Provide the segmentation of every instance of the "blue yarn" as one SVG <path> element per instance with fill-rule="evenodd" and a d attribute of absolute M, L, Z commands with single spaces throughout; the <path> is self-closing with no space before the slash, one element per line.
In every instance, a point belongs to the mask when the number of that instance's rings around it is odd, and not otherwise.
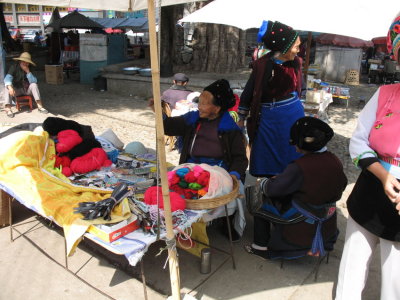
<path fill-rule="evenodd" d="M 120 152 L 118 151 L 120 150 L 115 149 L 114 150 L 107 152 L 106 152 L 108 159 L 112 161 L 114 163 L 118 162 L 117 161 L 118 156 Z"/>
<path fill-rule="evenodd" d="M 177 170 L 176 169 L 176 174 L 180 177 L 182 178 L 190 171 L 189 168 L 182 168 Z"/>

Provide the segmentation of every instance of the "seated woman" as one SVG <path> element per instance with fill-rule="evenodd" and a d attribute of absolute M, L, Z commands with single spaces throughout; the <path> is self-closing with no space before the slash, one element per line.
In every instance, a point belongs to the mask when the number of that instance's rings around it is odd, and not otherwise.
<path fill-rule="evenodd" d="M 303 209 L 316 215 L 320 218 L 326 218 L 322 226 L 322 245 L 319 252 L 332 249 L 337 237 L 337 223 L 334 203 L 339 200 L 347 184 L 347 179 L 343 171 L 343 167 L 339 159 L 332 153 L 327 151 L 326 144 L 335 135 L 329 125 L 318 119 L 310 117 L 303 117 L 296 121 L 291 128 L 290 137 L 290 144 L 295 145 L 297 152 L 304 154 L 302 157 L 289 164 L 283 172 L 272 178 L 261 180 L 260 186 L 264 196 L 260 214 L 256 213 L 254 217 L 254 237 L 253 244 L 244 246 L 247 252 L 264 258 L 297 257 L 307 254 L 314 247 L 318 221 L 304 213 Z M 296 223 L 276 225 L 271 232 L 270 221 L 262 216 L 262 210 L 268 208 L 268 202 L 272 202 L 271 206 L 276 208 L 282 214 L 293 207 L 307 217 Z M 313 255 L 323 254 L 313 250 Z"/>
<path fill-rule="evenodd" d="M 244 181 L 245 172 L 248 165 L 245 148 L 245 138 L 241 130 L 236 124 L 227 110 L 235 105 L 235 97 L 228 81 L 224 79 L 220 79 L 206 87 L 200 95 L 198 105 L 198 111 L 192 111 L 181 116 L 164 118 L 164 130 L 166 135 L 173 136 L 181 136 L 181 151 L 179 163 L 203 163 L 221 166 L 238 179 Z M 242 215 L 235 214 L 234 227 L 237 233 L 241 236 L 243 232 L 245 222 L 242 209 Z"/>

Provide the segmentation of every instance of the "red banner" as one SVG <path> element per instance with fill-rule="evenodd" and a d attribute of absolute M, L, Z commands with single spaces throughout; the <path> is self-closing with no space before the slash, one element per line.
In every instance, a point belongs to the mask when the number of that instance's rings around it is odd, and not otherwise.
<path fill-rule="evenodd" d="M 18 22 L 19 24 L 23 23 L 28 24 L 35 24 L 40 23 L 40 16 L 38 15 L 18 15 Z"/>
<path fill-rule="evenodd" d="M 14 15 L 4 15 L 5 21 L 5 22 L 12 23 L 10 24 L 14 23 L 13 16 Z"/>

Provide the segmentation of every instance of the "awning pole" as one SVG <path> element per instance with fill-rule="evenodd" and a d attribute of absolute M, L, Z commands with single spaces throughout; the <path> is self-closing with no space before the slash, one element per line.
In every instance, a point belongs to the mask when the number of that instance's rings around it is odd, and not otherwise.
<path fill-rule="evenodd" d="M 154 4 L 154 0 L 148 0 L 148 16 L 149 26 L 150 48 L 151 68 L 153 93 L 155 113 L 157 148 L 159 166 L 159 170 L 161 181 L 162 192 L 164 204 L 164 213 L 166 226 L 170 276 L 172 295 L 173 299 L 180 300 L 180 283 L 179 268 L 175 244 L 175 238 L 173 230 L 169 191 L 167 176 L 166 157 L 164 141 L 164 132 L 160 94 L 160 75 L 158 59 L 158 54 L 156 32 L 155 9 Z"/>

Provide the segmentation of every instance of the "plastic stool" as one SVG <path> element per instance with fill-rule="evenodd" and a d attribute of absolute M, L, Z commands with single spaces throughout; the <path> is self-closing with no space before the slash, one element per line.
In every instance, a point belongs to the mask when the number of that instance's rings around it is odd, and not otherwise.
<path fill-rule="evenodd" d="M 16 96 L 16 107 L 19 112 L 21 110 L 21 106 L 28 106 L 28 104 L 31 111 L 33 108 L 32 100 L 32 96 L 28 95 L 25 95 L 21 96 Z"/>

